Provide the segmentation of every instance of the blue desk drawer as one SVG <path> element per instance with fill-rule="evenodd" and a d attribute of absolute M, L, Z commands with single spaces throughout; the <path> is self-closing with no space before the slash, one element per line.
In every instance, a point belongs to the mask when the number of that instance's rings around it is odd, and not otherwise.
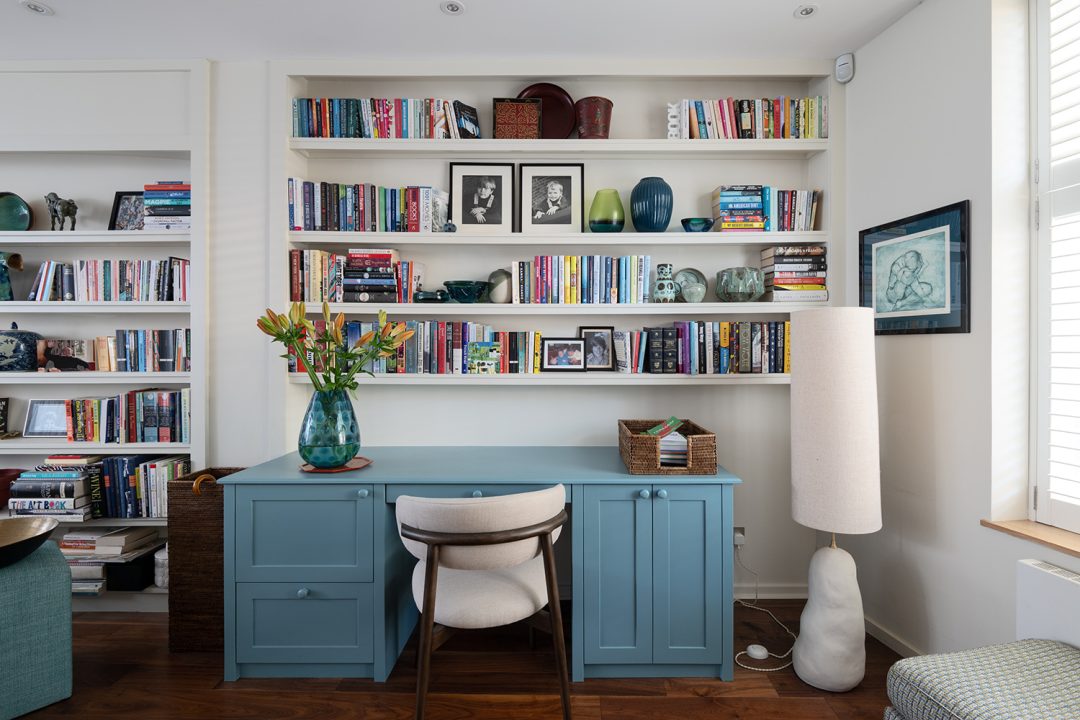
<path fill-rule="evenodd" d="M 243 582 L 287 582 L 300 578 L 312 582 L 371 582 L 373 577 L 373 489 L 370 485 L 314 485 L 310 486 L 248 486 L 236 488 L 236 580 Z"/>
<path fill-rule="evenodd" d="M 239 663 L 369 663 L 373 661 L 373 585 L 369 583 L 293 583 L 238 583 L 236 587 L 237 619 L 236 656 Z"/>
<path fill-rule="evenodd" d="M 416 484 L 386 485 L 386 502 L 391 503 L 396 502 L 397 498 L 402 495 L 431 498 L 457 498 L 488 497 L 535 491 L 541 490 L 552 486 L 557 483 L 524 485 L 492 484 L 477 483 L 468 485 L 458 484 Z M 570 486 L 566 485 L 566 502 L 570 503 Z"/>

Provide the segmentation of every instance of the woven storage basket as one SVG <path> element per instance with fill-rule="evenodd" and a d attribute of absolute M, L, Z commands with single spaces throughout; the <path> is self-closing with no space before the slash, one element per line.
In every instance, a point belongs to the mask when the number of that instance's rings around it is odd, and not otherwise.
<path fill-rule="evenodd" d="M 620 455 L 630 474 L 639 475 L 714 475 L 717 471 L 716 435 L 689 420 L 684 420 L 678 431 L 687 438 L 687 466 L 660 466 L 660 437 L 641 433 L 664 422 L 663 420 L 618 420 Z"/>
<path fill-rule="evenodd" d="M 169 547 L 169 649 L 174 652 L 191 651 L 222 651 L 224 638 L 223 547 L 223 488 L 214 481 L 220 478 L 239 471 L 244 468 L 208 468 L 168 482 Z M 201 478 L 198 495 L 193 491 L 194 485 Z"/>

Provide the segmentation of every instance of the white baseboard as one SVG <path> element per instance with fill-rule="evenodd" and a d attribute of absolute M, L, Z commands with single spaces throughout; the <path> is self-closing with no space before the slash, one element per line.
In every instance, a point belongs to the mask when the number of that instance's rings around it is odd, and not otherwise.
<path fill-rule="evenodd" d="M 808 595 L 808 589 L 806 583 L 761 583 L 758 587 L 758 598 L 763 599 L 806 599 Z M 734 595 L 738 599 L 753 601 L 755 588 L 753 583 L 736 583 L 734 587 Z"/>
<path fill-rule="evenodd" d="M 890 631 L 881 626 L 880 624 L 868 617 L 864 617 L 866 632 L 872 637 L 878 640 L 898 654 L 905 658 L 925 654 Z"/>

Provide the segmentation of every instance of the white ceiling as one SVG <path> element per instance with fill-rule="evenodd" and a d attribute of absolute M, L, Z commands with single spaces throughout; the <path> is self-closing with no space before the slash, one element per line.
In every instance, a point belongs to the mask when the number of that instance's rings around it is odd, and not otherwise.
<path fill-rule="evenodd" d="M 754 58 L 759 57 L 828 58 L 862 46 L 922 0 L 461 0 L 468 7 L 464 15 L 451 18 L 440 11 L 438 0 L 42 0 L 56 11 L 54 17 L 36 17 L 13 0 L 0 0 L 0 60 L 66 59 L 207 58 L 215 60 L 380 57 L 480 58 L 506 55 L 596 57 Z M 792 12 L 803 1 L 820 6 L 811 19 L 795 19 Z"/>

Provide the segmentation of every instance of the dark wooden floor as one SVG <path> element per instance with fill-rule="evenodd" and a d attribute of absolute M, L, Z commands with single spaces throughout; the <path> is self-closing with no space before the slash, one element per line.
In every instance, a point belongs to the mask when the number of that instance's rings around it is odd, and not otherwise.
<path fill-rule="evenodd" d="M 415 636 L 387 684 L 355 679 L 244 680 L 234 683 L 221 682 L 221 655 L 197 653 L 169 654 L 166 614 L 79 613 L 74 622 L 74 697 L 27 716 L 35 720 L 62 718 L 85 720 L 119 720 L 126 718 L 177 720 L 209 718 L 255 720 L 411 719 L 414 686 L 413 655 Z M 702 679 L 592 680 L 572 685 L 574 717 L 580 720 L 697 719 L 812 720 L 881 719 L 886 703 L 885 674 L 897 656 L 874 639 L 867 639 L 867 675 L 860 687 L 844 695 L 820 692 L 802 683 L 790 669 L 774 673 L 754 673 L 737 667 L 733 683 Z M 515 627 L 458 634 L 434 654 L 429 720 L 560 718 L 558 691 L 548 637 L 538 635 L 538 650 L 529 650 L 526 629 Z M 772 650 L 786 650 L 791 640 L 764 614 L 736 606 L 736 649 L 762 641 Z M 763 602 L 796 631 L 802 601 Z"/>

